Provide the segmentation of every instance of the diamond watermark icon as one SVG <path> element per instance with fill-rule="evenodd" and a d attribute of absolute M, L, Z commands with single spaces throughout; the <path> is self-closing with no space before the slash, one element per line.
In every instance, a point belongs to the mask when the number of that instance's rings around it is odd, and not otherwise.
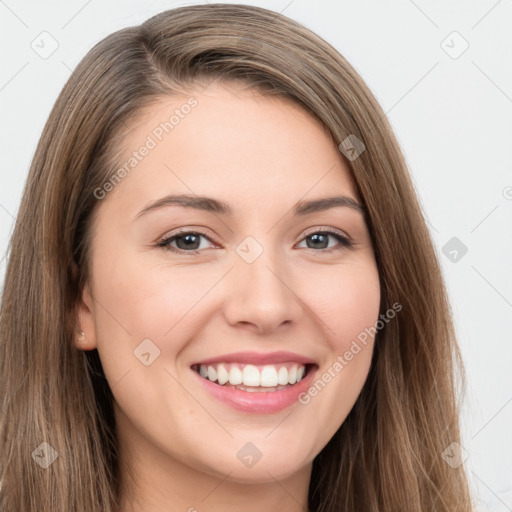
<path fill-rule="evenodd" d="M 263 248 L 256 239 L 251 236 L 248 236 L 237 246 L 236 251 L 239 256 L 247 263 L 253 263 L 263 252 Z"/>
<path fill-rule="evenodd" d="M 45 60 L 47 59 L 58 49 L 59 45 L 57 41 L 51 34 L 46 31 L 42 31 L 31 43 L 31 47 L 34 52 L 41 58 Z"/>
<path fill-rule="evenodd" d="M 349 161 L 353 161 L 366 149 L 364 144 L 355 134 L 351 134 L 343 140 L 338 146 L 339 149 L 345 156 Z"/>
<path fill-rule="evenodd" d="M 442 248 L 442 252 L 448 259 L 454 263 L 456 263 L 468 252 L 468 248 L 460 239 L 456 237 L 452 237 Z"/>
<path fill-rule="evenodd" d="M 239 459 L 246 467 L 251 468 L 262 458 L 262 453 L 252 442 L 248 442 L 237 452 L 237 456 Z"/>
<path fill-rule="evenodd" d="M 135 348 L 134 353 L 135 357 L 141 361 L 145 366 L 151 365 L 160 355 L 160 349 L 149 339 L 145 339 Z"/>
<path fill-rule="evenodd" d="M 469 454 L 458 442 L 453 442 L 442 452 L 441 456 L 449 466 L 453 468 L 457 468 L 465 462 L 469 456 Z"/>
<path fill-rule="evenodd" d="M 56 450 L 52 446 L 46 442 L 43 442 L 33 451 L 31 455 L 34 461 L 38 464 L 44 469 L 46 469 L 58 458 L 58 454 Z"/>
<path fill-rule="evenodd" d="M 457 59 L 469 48 L 469 44 L 467 40 L 457 31 L 453 31 L 442 41 L 440 45 L 443 50 L 453 59 Z"/>

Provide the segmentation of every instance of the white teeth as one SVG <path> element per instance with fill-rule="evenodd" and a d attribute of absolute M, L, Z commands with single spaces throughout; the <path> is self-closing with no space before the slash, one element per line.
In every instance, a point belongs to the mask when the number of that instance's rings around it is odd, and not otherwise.
<path fill-rule="evenodd" d="M 242 371 L 243 381 L 244 386 L 260 386 L 261 376 L 259 371 L 257 367 L 252 365 L 246 365 Z"/>
<path fill-rule="evenodd" d="M 213 382 L 217 380 L 217 373 L 214 367 L 209 365 L 207 370 L 208 372 L 208 379 Z"/>
<path fill-rule="evenodd" d="M 201 376 L 213 382 L 217 382 L 221 385 L 228 383 L 233 386 L 239 386 L 272 388 L 273 391 L 278 386 L 292 385 L 301 381 L 305 375 L 306 369 L 305 365 L 288 363 L 273 365 L 256 366 L 251 364 L 219 363 L 220 364 L 203 365 L 199 365 L 198 371 Z M 245 391 L 252 391 L 250 388 Z"/>
<path fill-rule="evenodd" d="M 229 374 L 227 370 L 225 368 L 223 364 L 219 364 L 217 370 L 217 375 L 218 383 L 221 385 L 225 384 L 229 379 Z"/>
<path fill-rule="evenodd" d="M 291 384 L 295 384 L 297 379 L 297 366 L 295 365 L 289 370 L 288 375 L 288 382 Z"/>
<path fill-rule="evenodd" d="M 233 366 L 232 366 L 229 373 L 229 383 L 232 385 L 237 385 L 242 384 L 242 372 L 239 367 Z"/>
<path fill-rule="evenodd" d="M 280 385 L 284 385 L 288 384 L 288 371 L 285 367 L 281 367 L 279 370 L 278 377 L 278 384 Z"/>
<path fill-rule="evenodd" d="M 261 374 L 261 386 L 266 387 L 273 387 L 278 385 L 278 379 L 277 372 L 274 366 L 267 365 L 263 367 Z"/>

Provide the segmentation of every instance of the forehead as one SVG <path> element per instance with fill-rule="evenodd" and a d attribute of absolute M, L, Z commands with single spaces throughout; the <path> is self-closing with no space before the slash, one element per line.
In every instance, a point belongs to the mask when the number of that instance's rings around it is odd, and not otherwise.
<path fill-rule="evenodd" d="M 208 195 L 246 206 L 271 202 L 294 203 L 301 198 L 312 198 L 339 193 L 360 200 L 348 167 L 324 126 L 305 109 L 288 99 L 261 95 L 256 91 L 213 83 L 204 90 L 193 90 L 185 94 L 162 97 L 145 108 L 131 124 L 123 140 L 118 167 L 128 171 L 116 188 L 122 195 L 124 202 L 143 207 L 144 203 L 168 193 Z"/>

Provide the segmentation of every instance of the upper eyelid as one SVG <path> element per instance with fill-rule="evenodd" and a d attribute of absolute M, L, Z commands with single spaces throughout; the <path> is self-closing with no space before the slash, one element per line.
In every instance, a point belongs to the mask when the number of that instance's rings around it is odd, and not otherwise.
<path fill-rule="evenodd" d="M 214 237 L 202 231 L 205 228 L 185 228 L 171 234 L 166 234 L 159 239 L 162 240 L 185 234 L 198 234 L 206 237 L 214 241 Z M 341 229 L 328 226 L 319 226 L 315 227 L 309 228 L 304 232 L 303 236 L 320 232 L 331 231 L 342 235 L 347 238 L 351 239 L 350 235 Z"/>
<path fill-rule="evenodd" d="M 308 236 L 312 234 L 326 232 L 333 232 L 333 233 L 346 238 L 349 240 L 352 240 L 352 237 L 347 233 L 345 231 L 338 228 L 331 227 L 325 226 L 321 226 L 319 227 L 311 228 L 309 231 L 309 229 L 304 232 L 303 238 Z"/>
<path fill-rule="evenodd" d="M 185 229 L 172 234 L 165 235 L 160 239 L 159 240 L 160 242 L 175 238 L 184 235 L 191 234 L 195 234 L 203 237 L 206 238 L 212 242 L 216 244 L 218 243 L 215 240 L 212 236 L 207 234 L 200 230 L 192 229 Z"/>

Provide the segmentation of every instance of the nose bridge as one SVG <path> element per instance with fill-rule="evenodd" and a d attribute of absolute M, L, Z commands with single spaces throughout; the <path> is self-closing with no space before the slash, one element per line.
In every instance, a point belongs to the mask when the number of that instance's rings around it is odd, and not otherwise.
<path fill-rule="evenodd" d="M 226 318 L 232 325 L 241 322 L 256 325 L 261 332 L 275 329 L 284 323 L 295 321 L 299 318 L 301 311 L 300 301 L 293 292 L 292 273 L 287 271 L 286 262 L 275 244 L 271 243 L 271 236 L 257 238 L 248 235 L 236 248 L 233 272 L 231 272 L 228 292 L 226 298 Z"/>

